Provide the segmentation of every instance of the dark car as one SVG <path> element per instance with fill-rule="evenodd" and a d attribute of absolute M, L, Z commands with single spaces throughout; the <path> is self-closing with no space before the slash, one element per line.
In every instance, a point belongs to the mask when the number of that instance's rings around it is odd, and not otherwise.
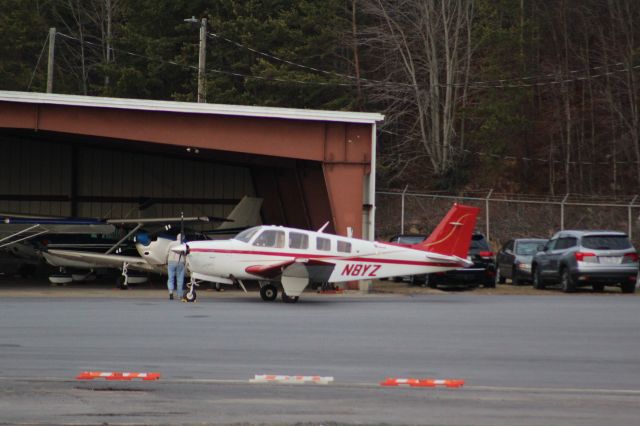
<path fill-rule="evenodd" d="M 635 289 L 639 264 L 638 254 L 625 233 L 613 231 L 564 230 L 556 233 L 534 257 L 532 263 L 532 272 L 535 288 L 542 289 L 549 284 L 559 284 L 564 292 L 574 292 L 578 287 L 591 286 L 596 293 L 604 290 L 605 285 L 618 285 L 623 293 L 633 293 Z"/>
<path fill-rule="evenodd" d="M 431 288 L 436 288 L 440 285 L 462 285 L 471 288 L 481 285 L 487 288 L 495 288 L 495 275 L 496 269 L 494 256 L 484 235 L 479 233 L 473 233 L 467 259 L 473 262 L 473 265 L 465 268 L 461 268 L 445 272 L 434 273 L 425 275 L 423 279 L 425 285 Z"/>
<path fill-rule="evenodd" d="M 420 234 L 400 234 L 392 237 L 390 240 L 391 243 L 406 245 L 411 245 L 421 243 L 428 237 Z M 424 276 L 420 275 L 416 276 L 399 276 L 390 278 L 394 281 L 399 282 L 404 280 L 405 278 L 409 280 L 410 283 L 414 284 L 419 282 L 422 283 L 424 282 Z"/>
<path fill-rule="evenodd" d="M 424 241 L 427 237 L 421 234 L 401 234 L 393 236 L 389 241 L 396 244 L 401 244 L 410 245 L 417 244 Z"/>
<path fill-rule="evenodd" d="M 533 238 L 521 238 L 517 239 L 513 239 L 504 244 L 496 256 L 496 279 L 497 283 L 504 284 L 507 278 L 511 279 L 512 284 L 518 285 L 524 282 L 532 282 L 531 267 L 533 257 L 539 250 L 537 249 L 547 243 L 547 239 Z"/>

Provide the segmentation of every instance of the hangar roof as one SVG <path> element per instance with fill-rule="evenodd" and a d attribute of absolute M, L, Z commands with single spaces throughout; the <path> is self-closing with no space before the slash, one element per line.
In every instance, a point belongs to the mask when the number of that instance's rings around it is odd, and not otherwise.
<path fill-rule="evenodd" d="M 362 123 L 373 124 L 384 119 L 383 115 L 376 113 L 350 112 L 284 108 L 249 106 L 166 101 L 114 98 L 57 94 L 51 94 L 0 90 L 0 101 L 26 103 L 48 104 L 87 107 L 176 112 L 185 113 L 222 115 L 319 121 Z"/>

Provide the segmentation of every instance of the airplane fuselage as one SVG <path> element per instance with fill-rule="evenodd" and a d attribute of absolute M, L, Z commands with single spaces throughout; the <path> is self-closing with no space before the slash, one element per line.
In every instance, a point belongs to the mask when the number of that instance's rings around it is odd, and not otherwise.
<path fill-rule="evenodd" d="M 266 277 L 261 271 L 293 262 L 307 264 L 325 264 L 327 274 L 321 277 L 310 276 L 312 281 L 342 282 L 438 272 L 464 266 L 464 261 L 402 246 L 385 243 L 375 242 L 315 232 L 275 226 L 263 226 L 255 228 L 256 232 L 246 242 L 236 239 L 217 241 L 198 241 L 188 243 L 189 251 L 189 267 L 192 272 L 213 277 L 232 278 L 243 280 L 261 280 L 268 279 L 279 280 L 276 273 Z M 260 237 L 263 231 L 277 232 L 282 237 L 280 241 L 267 241 L 271 246 L 261 244 Z"/>

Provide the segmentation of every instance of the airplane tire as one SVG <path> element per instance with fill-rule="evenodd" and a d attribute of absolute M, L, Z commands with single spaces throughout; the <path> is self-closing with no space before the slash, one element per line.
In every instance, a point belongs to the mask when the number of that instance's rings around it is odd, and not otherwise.
<path fill-rule="evenodd" d="M 261 298 L 265 301 L 274 301 L 277 297 L 277 293 L 278 293 L 277 289 L 274 285 L 270 284 L 268 284 L 260 288 L 260 292 Z"/>
<path fill-rule="evenodd" d="M 285 303 L 295 303 L 299 300 L 299 296 L 291 296 L 285 295 L 287 294 L 283 292 L 282 295 L 282 301 Z"/>
<path fill-rule="evenodd" d="M 194 290 L 193 292 L 187 292 L 184 296 L 184 300 L 187 302 L 195 302 L 197 298 L 197 294 Z"/>
<path fill-rule="evenodd" d="M 54 285 L 55 285 L 59 284 L 64 285 L 73 281 L 71 276 L 70 275 L 60 274 L 54 274 L 56 275 L 52 275 L 49 277 L 49 281 Z"/>

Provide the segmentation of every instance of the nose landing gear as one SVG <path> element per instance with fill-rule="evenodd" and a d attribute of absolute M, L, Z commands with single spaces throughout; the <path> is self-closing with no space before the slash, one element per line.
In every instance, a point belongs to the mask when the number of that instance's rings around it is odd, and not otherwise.
<path fill-rule="evenodd" d="M 196 288 L 199 285 L 193 277 L 191 277 L 190 282 L 186 286 L 190 289 L 189 290 L 184 296 L 183 301 L 186 302 L 193 303 L 191 302 L 196 302 L 197 297 Z"/>

